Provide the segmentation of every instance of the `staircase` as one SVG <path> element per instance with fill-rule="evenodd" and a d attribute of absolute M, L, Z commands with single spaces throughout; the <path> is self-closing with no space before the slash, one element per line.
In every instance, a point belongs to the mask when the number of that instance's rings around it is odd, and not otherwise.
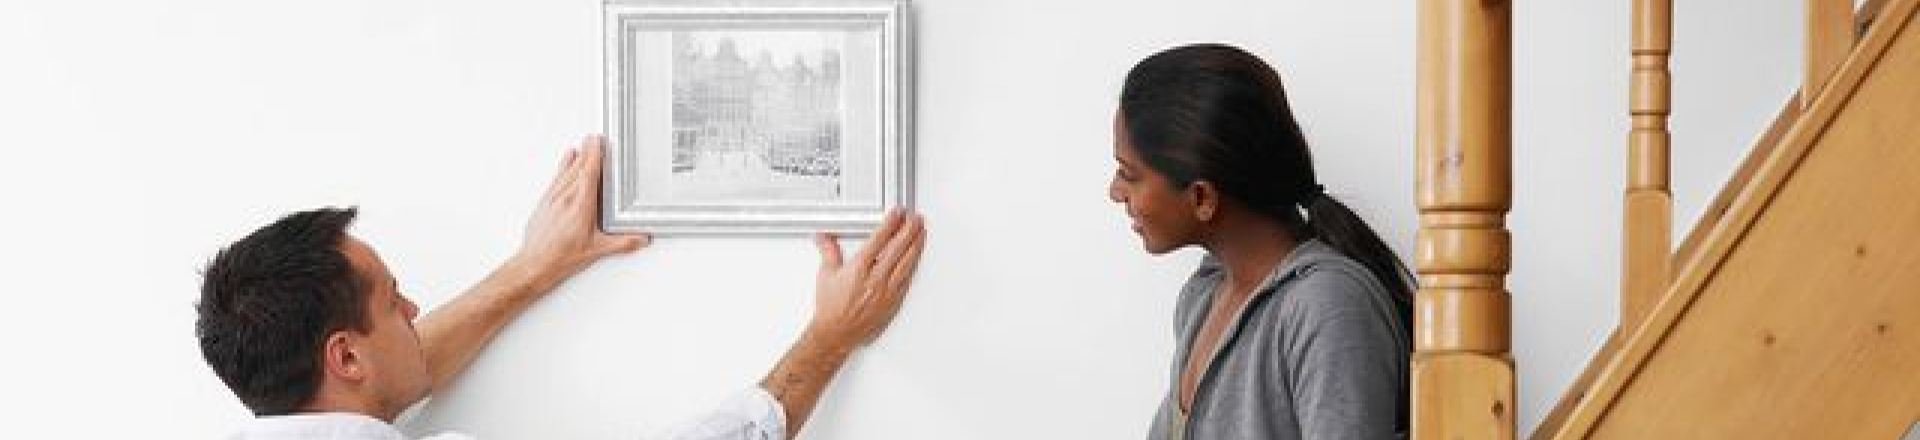
<path fill-rule="evenodd" d="M 1537 440 L 1614 439 L 1897 439 L 1920 419 L 1920 37 L 1919 0 L 1866 1 L 1856 13 L 1850 1 L 1808 0 L 1807 84 L 1784 108 L 1704 216 L 1673 252 L 1667 239 L 1666 136 L 1668 0 L 1642 0 L 1635 5 L 1634 58 L 1621 324 L 1532 437 Z M 1479 343 L 1416 337 L 1414 435 L 1418 439 L 1512 439 L 1512 369 L 1506 353 L 1505 255 L 1504 198 L 1466 203 L 1429 195 L 1428 188 L 1459 188 L 1461 181 L 1505 184 L 1505 162 L 1477 169 L 1459 167 L 1460 158 L 1506 158 L 1505 135 L 1485 135 L 1485 127 L 1504 128 L 1507 82 L 1462 80 L 1490 75 L 1454 62 L 1478 54 L 1506 52 L 1506 1 L 1423 1 L 1421 184 L 1422 231 L 1416 261 L 1424 295 L 1458 289 L 1464 275 L 1498 293 L 1473 304 L 1423 298 L 1416 335 L 1475 335 Z M 1459 234 L 1460 224 L 1433 220 L 1475 211 L 1477 233 L 1499 239 L 1431 239 Z M 1447 119 L 1448 111 L 1499 108 L 1492 115 Z M 1476 369 L 1447 368 L 1435 360 L 1471 358 Z M 1480 131 L 1482 138 L 1424 136 L 1428 132 Z M 1428 58 L 1445 61 L 1446 70 L 1427 71 Z M 1497 57 L 1488 69 L 1506 70 L 1505 57 Z M 1450 98 L 1429 105 L 1429 94 Z"/>

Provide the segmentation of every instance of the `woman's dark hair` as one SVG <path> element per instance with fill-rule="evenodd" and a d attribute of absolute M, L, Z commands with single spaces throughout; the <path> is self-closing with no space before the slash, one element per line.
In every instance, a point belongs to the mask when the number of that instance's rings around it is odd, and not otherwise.
<path fill-rule="evenodd" d="M 1289 106 L 1278 72 L 1257 57 L 1231 45 L 1201 44 L 1170 48 L 1144 59 L 1128 73 L 1120 99 L 1120 113 L 1128 139 L 1148 166 L 1163 174 L 1179 188 L 1197 181 L 1211 181 L 1224 195 L 1278 220 L 1301 240 L 1316 238 L 1366 267 L 1389 292 L 1403 327 L 1403 340 L 1411 341 L 1412 307 L 1412 278 L 1400 260 L 1367 224 L 1341 202 L 1324 193 L 1315 176 L 1309 148 Z M 1407 414 L 1403 399 L 1400 418 L 1404 425 Z"/>

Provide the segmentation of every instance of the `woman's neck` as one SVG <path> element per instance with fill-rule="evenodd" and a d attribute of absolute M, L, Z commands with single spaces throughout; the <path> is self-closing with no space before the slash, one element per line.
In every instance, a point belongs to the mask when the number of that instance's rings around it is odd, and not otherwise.
<path fill-rule="evenodd" d="M 1222 216 L 1202 245 L 1225 267 L 1228 283 L 1226 293 L 1237 298 L 1247 296 L 1299 244 L 1293 234 L 1279 222 L 1267 216 L 1244 210 L 1222 210 Z"/>

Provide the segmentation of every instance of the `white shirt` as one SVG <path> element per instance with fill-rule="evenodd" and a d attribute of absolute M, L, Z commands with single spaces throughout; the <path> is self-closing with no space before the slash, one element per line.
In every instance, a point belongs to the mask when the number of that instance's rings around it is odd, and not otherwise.
<path fill-rule="evenodd" d="M 757 387 L 736 394 L 718 407 L 704 414 L 683 422 L 655 439 L 660 440 L 787 440 L 784 410 L 768 393 Z M 408 440 L 395 426 L 373 417 L 355 413 L 308 413 L 292 415 L 259 417 L 246 422 L 229 440 Z M 419 440 L 475 440 L 471 436 L 455 433 L 443 433 Z"/>

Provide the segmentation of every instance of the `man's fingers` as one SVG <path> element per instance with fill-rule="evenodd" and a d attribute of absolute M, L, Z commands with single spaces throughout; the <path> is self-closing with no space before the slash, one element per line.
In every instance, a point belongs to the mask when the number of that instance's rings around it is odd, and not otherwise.
<path fill-rule="evenodd" d="M 582 179 L 580 192 L 585 203 L 580 203 L 579 209 L 588 213 L 596 212 L 601 194 L 603 181 L 602 177 L 606 152 L 605 139 L 600 135 L 595 135 L 590 138 L 587 146 L 588 152 L 585 166 L 581 173 Z"/>
<path fill-rule="evenodd" d="M 916 230 L 920 228 L 920 221 L 918 215 L 902 215 L 901 225 L 895 228 L 895 232 L 882 243 L 878 241 L 870 242 L 869 245 L 885 245 L 879 257 L 874 262 L 873 275 L 868 281 L 869 286 L 876 289 L 887 285 L 889 272 L 896 267 L 907 251 L 909 247 L 915 239 Z"/>
<path fill-rule="evenodd" d="M 913 228 L 909 230 L 912 240 L 905 255 L 901 257 L 889 271 L 887 283 L 890 292 L 896 296 L 903 296 L 908 287 L 923 253 L 926 237 L 924 225 L 924 219 L 916 214 Z"/>
<path fill-rule="evenodd" d="M 874 264 L 876 258 L 881 250 L 902 225 L 904 216 L 901 208 L 894 208 L 887 212 L 881 225 L 864 245 L 858 254 L 856 264 L 864 268 L 871 268 Z"/>
<path fill-rule="evenodd" d="M 572 200 L 581 198 L 580 193 L 580 184 L 584 175 L 589 174 L 589 170 L 599 165 L 602 145 L 595 137 L 590 137 L 584 141 L 579 149 L 578 158 L 572 162 L 570 169 L 566 172 L 556 191 L 556 195 L 561 199 Z"/>
<path fill-rule="evenodd" d="M 578 150 L 570 147 L 563 156 L 559 167 L 542 197 L 542 200 L 552 200 L 574 167 L 574 163 L 578 158 Z"/>
<path fill-rule="evenodd" d="M 821 260 L 822 270 L 829 270 L 839 268 L 843 263 L 843 256 L 837 238 L 834 234 L 826 233 L 814 233 L 814 241 L 821 255 Z"/>
<path fill-rule="evenodd" d="M 600 169 L 606 154 L 605 138 L 597 134 L 589 137 L 582 147 L 586 163 L 582 164 L 582 169 L 588 173 L 593 173 Z"/>
<path fill-rule="evenodd" d="M 886 296 L 885 301 L 889 308 L 897 309 L 916 268 L 922 251 L 925 238 L 923 220 L 916 216 L 911 228 L 901 233 L 906 239 L 906 247 L 901 254 L 889 262 L 889 266 L 884 268 L 884 275 L 880 276 L 877 284 L 884 289 Z"/>

